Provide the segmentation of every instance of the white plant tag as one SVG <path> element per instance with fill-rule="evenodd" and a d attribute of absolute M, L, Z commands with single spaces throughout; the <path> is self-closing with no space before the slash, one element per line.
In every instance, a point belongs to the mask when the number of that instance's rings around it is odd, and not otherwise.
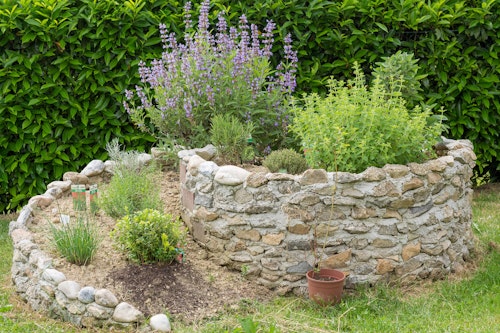
<path fill-rule="evenodd" d="M 70 216 L 69 215 L 61 214 L 60 216 L 60 220 L 63 225 L 65 225 L 69 224 L 70 220 Z"/>

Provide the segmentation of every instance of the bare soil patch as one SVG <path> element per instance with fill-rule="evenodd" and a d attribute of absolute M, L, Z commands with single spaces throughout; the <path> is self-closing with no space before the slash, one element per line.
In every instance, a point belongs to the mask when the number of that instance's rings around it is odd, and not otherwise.
<path fill-rule="evenodd" d="M 209 317 L 224 309 L 237 307 L 242 300 L 267 301 L 273 294 L 267 289 L 243 277 L 240 272 L 234 272 L 213 263 L 209 254 L 189 237 L 185 249 L 185 263 L 141 265 L 130 262 L 125 255 L 116 249 L 109 233 L 114 227 L 115 221 L 100 210 L 96 216 L 100 227 L 103 240 L 96 257 L 88 266 L 79 266 L 70 264 L 56 252 L 50 242 L 50 223 L 59 223 L 60 213 L 75 217 L 72 200 L 69 193 L 44 209 L 34 212 L 35 218 L 30 228 L 34 234 L 35 241 L 44 251 L 52 256 L 54 267 L 64 273 L 67 279 L 78 282 L 82 286 L 92 286 L 97 289 L 105 288 L 113 292 L 118 299 L 132 304 L 147 316 L 166 312 L 187 323 Z M 167 171 L 161 174 L 159 181 L 161 185 L 161 196 L 165 206 L 165 212 L 180 217 L 179 181 L 177 172 Z M 105 185 L 99 183 L 99 189 L 101 192 Z"/>

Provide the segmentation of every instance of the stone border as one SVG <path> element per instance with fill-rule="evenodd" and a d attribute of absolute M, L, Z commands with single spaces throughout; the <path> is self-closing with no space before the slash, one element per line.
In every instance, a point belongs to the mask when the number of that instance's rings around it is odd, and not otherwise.
<path fill-rule="evenodd" d="M 360 284 L 374 284 L 380 281 L 395 281 L 409 283 L 416 280 L 441 278 L 451 272 L 461 270 L 473 246 L 473 235 L 471 231 L 472 209 L 472 192 L 470 180 L 476 159 L 471 141 L 465 140 L 451 140 L 443 138 L 436 148 L 439 157 L 421 164 L 387 165 L 382 168 L 371 167 L 359 174 L 310 169 L 299 175 L 247 171 L 235 166 L 219 166 L 211 160 L 215 152 L 213 147 L 179 152 L 183 219 L 190 229 L 196 241 L 207 249 L 218 263 L 242 270 L 250 278 L 280 293 L 294 292 L 303 293 L 306 285 L 305 273 L 311 269 L 315 260 L 310 242 L 315 239 L 325 267 L 342 269 L 347 275 L 346 286 L 351 287 Z"/>
<path fill-rule="evenodd" d="M 111 177 L 113 165 L 112 161 L 93 160 L 80 172 L 68 172 L 64 174 L 62 181 L 54 181 L 47 185 L 47 191 L 43 194 L 32 197 L 22 209 L 17 220 L 10 223 L 9 228 L 9 234 L 12 239 L 14 248 L 11 275 L 15 289 L 22 299 L 28 303 L 33 310 L 42 312 L 53 318 L 61 319 L 80 327 L 101 327 L 105 326 L 124 327 L 138 326 L 146 322 L 143 313 L 128 303 L 119 301 L 108 289 L 97 289 L 91 286 L 82 286 L 76 281 L 67 280 L 63 273 L 53 268 L 52 259 L 34 243 L 33 236 L 28 227 L 33 218 L 33 210 L 37 208 L 44 208 L 50 205 L 56 199 L 68 194 L 72 184 L 92 184 Z M 149 328 L 158 332 L 171 332 L 169 318 L 162 313 L 149 318 Z M 152 150 L 152 154 L 140 154 L 141 162 L 145 164 L 157 157 L 158 151 Z"/>

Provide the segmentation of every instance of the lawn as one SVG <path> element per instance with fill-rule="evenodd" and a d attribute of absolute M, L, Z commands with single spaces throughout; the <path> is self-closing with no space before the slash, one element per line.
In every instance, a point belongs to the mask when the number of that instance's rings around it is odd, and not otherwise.
<path fill-rule="evenodd" d="M 356 291 L 347 295 L 337 307 L 321 308 L 306 299 L 294 297 L 277 297 L 268 304 L 249 302 L 242 302 L 239 309 L 226 311 L 215 317 L 188 325 L 172 320 L 172 325 L 176 332 L 360 332 L 500 332 L 500 184 L 487 186 L 476 193 L 473 205 L 474 218 L 473 227 L 477 240 L 476 245 L 477 249 L 473 255 L 476 269 L 438 282 L 422 284 L 406 288 L 381 286 L 374 288 Z M 79 332 L 83 331 L 63 323 L 47 319 L 31 311 L 14 295 L 14 291 L 9 279 L 12 254 L 12 248 L 8 234 L 8 222 L 12 217 L 0 217 L 0 332 Z"/>

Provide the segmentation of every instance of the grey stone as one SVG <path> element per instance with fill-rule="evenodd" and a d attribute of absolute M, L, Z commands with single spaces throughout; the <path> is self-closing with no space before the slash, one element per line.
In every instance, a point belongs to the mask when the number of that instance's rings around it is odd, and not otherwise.
<path fill-rule="evenodd" d="M 152 316 L 150 319 L 150 325 L 153 330 L 159 332 L 171 332 L 171 326 L 170 322 L 168 318 L 165 314 L 159 314 Z"/>
<path fill-rule="evenodd" d="M 198 148 L 194 149 L 195 154 L 196 154 L 204 159 L 208 161 L 215 157 L 217 150 L 215 146 L 211 144 L 208 145 L 202 148 Z"/>
<path fill-rule="evenodd" d="M 80 184 L 84 185 L 89 183 L 89 178 L 85 175 L 75 172 L 70 171 L 63 174 L 63 181 L 68 181 L 68 180 L 72 182 L 72 184 Z"/>
<path fill-rule="evenodd" d="M 89 177 L 100 175 L 104 170 L 105 166 L 103 161 L 99 160 L 92 160 L 81 172 L 82 175 Z"/>
<path fill-rule="evenodd" d="M 198 171 L 201 175 L 212 178 L 215 174 L 219 168 L 219 166 L 215 163 L 211 161 L 207 161 L 202 163 L 201 163 L 198 168 Z"/>
<path fill-rule="evenodd" d="M 110 291 L 107 289 L 99 289 L 95 291 L 95 302 L 100 305 L 107 307 L 113 307 L 117 306 L 118 302 L 118 300 L 114 294 Z"/>
<path fill-rule="evenodd" d="M 191 175 L 196 176 L 198 175 L 198 169 L 201 164 L 207 161 L 197 155 L 195 155 L 190 158 L 186 168 L 187 168 L 187 170 Z"/>
<path fill-rule="evenodd" d="M 128 303 L 124 302 L 123 302 L 119 304 L 118 304 L 115 309 L 112 318 L 114 320 L 121 323 L 129 323 L 138 322 L 142 320 L 144 316 L 143 313 Z"/>
<path fill-rule="evenodd" d="M 328 181 L 328 175 L 326 171 L 322 169 L 307 169 L 302 175 L 299 181 L 299 183 L 303 186 L 311 185 L 314 184 L 327 183 Z"/>
<path fill-rule="evenodd" d="M 42 270 L 52 267 L 52 258 L 48 256 L 43 252 L 37 249 L 30 251 L 29 257 L 29 261 L 30 265 L 39 269 Z"/>
<path fill-rule="evenodd" d="M 401 165 L 388 164 L 383 167 L 383 170 L 392 178 L 401 178 L 405 176 L 409 173 L 409 169 L 407 166 Z"/>
<path fill-rule="evenodd" d="M 55 197 L 49 194 L 44 194 L 35 196 L 29 199 L 28 204 L 36 207 L 45 208 L 49 206 L 55 199 Z"/>
<path fill-rule="evenodd" d="M 44 280 L 56 286 L 57 286 L 62 282 L 66 280 L 66 278 L 64 274 L 56 269 L 48 268 L 43 272 L 42 276 L 43 280 Z"/>
<path fill-rule="evenodd" d="M 293 266 L 288 267 L 285 271 L 289 274 L 304 274 L 306 273 L 313 268 L 307 261 L 303 261 Z"/>
<path fill-rule="evenodd" d="M 67 299 L 72 300 L 76 300 L 78 297 L 79 292 L 81 288 L 80 284 L 74 281 L 68 280 L 64 281 L 62 281 L 58 286 L 58 290 L 64 294 Z"/>
<path fill-rule="evenodd" d="M 411 218 L 419 216 L 429 211 L 434 205 L 433 201 L 431 200 L 424 205 L 416 207 L 411 207 L 409 210 L 409 215 L 407 215 Z"/>
<path fill-rule="evenodd" d="M 369 167 L 361 174 L 363 180 L 369 182 L 380 181 L 386 179 L 386 174 L 384 170 L 379 168 L 373 167 Z"/>
<path fill-rule="evenodd" d="M 63 192 L 61 188 L 57 187 L 51 187 L 53 188 L 48 188 L 46 192 L 45 191 L 45 195 L 51 196 L 56 199 L 60 198 L 62 196 Z"/>
<path fill-rule="evenodd" d="M 50 183 L 47 185 L 47 189 L 56 188 L 60 188 L 64 193 L 64 191 L 68 191 L 71 187 L 72 182 L 68 180 L 66 181 L 54 181 Z"/>
<path fill-rule="evenodd" d="M 21 223 L 19 224 L 27 225 L 29 221 L 32 217 L 32 208 L 29 206 L 24 206 L 19 214 L 18 219 L 17 217 L 17 222 Z"/>
<path fill-rule="evenodd" d="M 95 303 L 92 303 L 87 306 L 87 310 L 89 314 L 98 319 L 109 319 L 112 315 L 114 311 L 114 309 L 113 308 L 105 307 Z"/>
<path fill-rule="evenodd" d="M 13 230 L 10 234 L 13 244 L 15 245 L 21 241 L 24 240 L 32 241 L 33 239 L 33 234 L 27 230 L 20 228 Z"/>
<path fill-rule="evenodd" d="M 94 287 L 90 286 L 86 286 L 80 290 L 78 296 L 78 300 L 82 302 L 83 303 L 88 304 L 94 302 L 95 298 L 95 291 Z"/>

